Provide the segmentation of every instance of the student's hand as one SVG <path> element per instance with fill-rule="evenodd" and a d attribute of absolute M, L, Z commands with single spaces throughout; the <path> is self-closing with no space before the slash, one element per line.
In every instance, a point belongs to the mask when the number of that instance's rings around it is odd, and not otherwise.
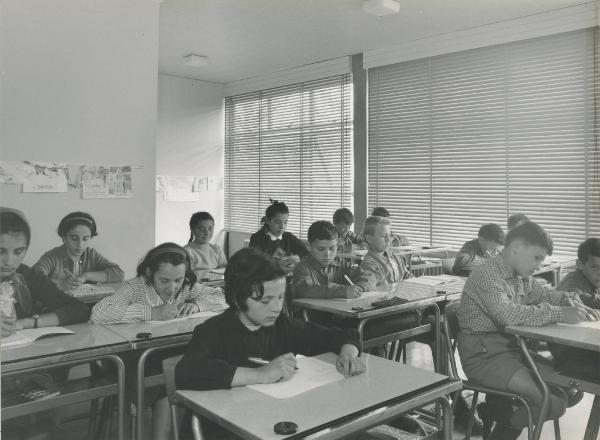
<path fill-rule="evenodd" d="M 351 299 L 358 298 L 360 297 L 363 291 L 363 290 L 360 286 L 354 285 L 347 285 L 349 286 L 345 286 L 345 296 L 347 299 Z"/>
<path fill-rule="evenodd" d="M 199 307 L 196 303 L 192 302 L 187 302 L 179 305 L 178 308 L 179 309 L 178 316 L 188 316 L 188 315 L 196 313 L 200 311 Z"/>
<path fill-rule="evenodd" d="M 76 277 L 68 275 L 67 276 L 59 280 L 58 284 L 60 289 L 66 292 L 73 290 L 79 287 L 82 283 L 82 281 L 77 277 Z"/>
<path fill-rule="evenodd" d="M 567 303 L 571 306 L 575 306 L 584 309 L 586 312 L 588 321 L 596 321 L 600 320 L 600 311 L 590 307 L 586 306 L 583 302 L 580 297 L 582 293 L 580 293 L 575 299 L 569 298 Z"/>
<path fill-rule="evenodd" d="M 282 248 L 278 247 L 277 247 L 274 252 L 272 256 L 275 260 L 276 259 L 280 260 L 285 258 L 286 257 L 286 253 Z"/>
<path fill-rule="evenodd" d="M 14 316 L 8 316 L 0 315 L 1 331 L 2 338 L 8 336 L 12 334 L 16 331 L 16 317 Z"/>
<path fill-rule="evenodd" d="M 290 272 L 294 270 L 295 266 L 299 263 L 300 259 L 297 255 L 291 255 L 289 256 L 279 260 L 278 262 L 281 268 L 287 272 Z"/>
<path fill-rule="evenodd" d="M 345 344 L 341 349 L 336 364 L 337 371 L 344 375 L 345 377 L 349 377 L 362 374 L 366 371 L 366 366 L 362 360 L 358 356 L 358 350 L 355 345 Z"/>
<path fill-rule="evenodd" d="M 164 321 L 172 319 L 177 317 L 179 311 L 177 305 L 171 304 L 164 304 L 160 306 L 152 307 L 151 312 L 151 320 L 160 321 Z"/>
<path fill-rule="evenodd" d="M 295 372 L 296 364 L 296 359 L 293 353 L 288 353 L 277 357 L 271 361 L 268 365 L 258 368 L 262 376 L 261 383 L 272 383 L 289 380 Z"/>
<path fill-rule="evenodd" d="M 563 306 L 562 309 L 564 316 L 563 322 L 571 324 L 574 324 L 578 322 L 587 320 L 587 311 L 583 308 L 579 306 Z"/>

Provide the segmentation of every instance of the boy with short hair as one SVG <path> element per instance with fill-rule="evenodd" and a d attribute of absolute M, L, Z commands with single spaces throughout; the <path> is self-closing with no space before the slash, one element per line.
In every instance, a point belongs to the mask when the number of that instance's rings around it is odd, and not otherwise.
<path fill-rule="evenodd" d="M 358 244 L 359 241 L 350 228 L 354 222 L 354 217 L 351 211 L 346 208 L 339 208 L 333 215 L 333 224 L 337 232 L 338 252 L 352 252 L 352 244 Z"/>
<path fill-rule="evenodd" d="M 406 246 L 410 246 L 411 244 L 409 240 L 406 236 L 397 234 L 391 232 L 391 246 L 393 247 Z M 391 215 L 388 209 L 381 207 L 375 207 L 372 212 L 371 216 L 377 216 L 389 218 L 391 222 Z"/>
<path fill-rule="evenodd" d="M 389 218 L 377 216 L 371 216 L 366 219 L 363 231 L 363 236 L 368 245 L 368 251 L 360 265 L 363 270 L 375 278 L 376 285 L 382 285 L 395 283 L 413 276 L 406 266 L 403 259 L 395 255 L 390 249 L 392 239 L 391 228 L 391 223 Z"/>
<path fill-rule="evenodd" d="M 359 297 L 361 293 L 371 288 L 373 283 L 369 277 L 358 267 L 353 267 L 345 260 L 337 257 L 338 244 L 337 240 L 338 234 L 334 225 L 327 221 L 316 221 L 308 228 L 309 254 L 305 256 L 295 268 L 292 286 L 295 298 L 354 298 Z"/>
<path fill-rule="evenodd" d="M 589 319 L 598 319 L 598 313 L 582 304 L 577 296 L 564 292 L 549 290 L 532 280 L 531 274 L 536 271 L 547 256 L 552 254 L 553 248 L 552 240 L 540 226 L 530 221 L 509 231 L 502 254 L 488 259 L 473 271 L 465 285 L 458 314 L 458 318 L 461 331 L 458 338 L 458 349 L 463 369 L 470 380 L 478 384 L 523 395 L 531 402 L 534 418 L 538 417 L 541 404 L 541 395 L 535 381 L 530 372 L 514 337 L 505 333 L 504 328 L 511 325 L 538 326 L 560 322 L 573 323 Z M 478 407 L 481 420 L 497 422 L 490 439 L 515 440 L 527 423 L 526 408 L 513 409 L 509 400 L 481 403 Z M 566 408 L 567 400 L 564 394 L 550 396 L 548 419 L 555 419 L 561 416 Z"/>
<path fill-rule="evenodd" d="M 517 226 L 518 226 L 526 222 L 529 222 L 530 220 L 525 214 L 521 213 L 515 213 L 508 217 L 507 222 L 507 226 L 508 230 L 510 230 Z"/>
<path fill-rule="evenodd" d="M 453 268 L 453 274 L 461 276 L 468 276 L 474 268 L 480 265 L 487 259 L 496 255 L 501 247 L 504 243 L 504 233 L 499 225 L 491 223 L 480 227 L 477 238 L 466 242 L 462 247 L 456 257 Z"/>

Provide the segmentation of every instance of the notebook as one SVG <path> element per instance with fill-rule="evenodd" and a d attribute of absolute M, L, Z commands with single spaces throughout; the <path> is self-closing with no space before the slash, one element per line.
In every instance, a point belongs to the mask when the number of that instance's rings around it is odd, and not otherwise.
<path fill-rule="evenodd" d="M 31 343 L 41 338 L 49 336 L 68 334 L 73 334 L 73 331 L 63 327 L 43 327 L 41 328 L 20 330 L 9 336 L 0 338 L 0 347 L 7 347 Z"/>

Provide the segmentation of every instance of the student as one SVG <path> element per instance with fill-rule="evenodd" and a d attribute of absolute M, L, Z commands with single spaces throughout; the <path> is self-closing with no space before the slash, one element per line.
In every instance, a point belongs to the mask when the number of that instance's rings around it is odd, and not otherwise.
<path fill-rule="evenodd" d="M 392 239 L 391 246 L 393 247 L 406 246 L 410 246 L 411 244 L 407 237 L 400 235 L 392 233 Z M 370 216 L 378 216 L 388 218 L 391 220 L 391 214 L 386 208 L 382 207 L 375 207 L 372 212 Z"/>
<path fill-rule="evenodd" d="M 261 229 L 251 236 L 249 245 L 266 253 L 277 259 L 281 266 L 290 272 L 301 258 L 308 254 L 308 250 L 302 241 L 297 238 L 294 234 L 286 231 L 289 215 L 289 209 L 285 203 L 270 199 L 271 203 L 265 212 L 265 222 Z"/>
<path fill-rule="evenodd" d="M 196 277 L 191 268 L 190 258 L 185 249 L 174 243 L 166 242 L 149 251 L 137 268 L 137 277 L 127 281 L 111 296 L 104 298 L 93 307 L 92 314 L 92 321 L 96 323 L 127 323 L 154 320 L 167 320 L 203 311 L 222 311 L 226 306 L 221 289 L 208 287 L 196 282 Z"/>
<path fill-rule="evenodd" d="M 286 273 L 269 255 L 252 248 L 244 248 L 231 257 L 225 273 L 225 297 L 229 307 L 226 311 L 196 327 L 191 341 L 183 358 L 176 367 L 175 377 L 177 389 L 207 390 L 224 389 L 258 383 L 272 383 L 290 379 L 295 372 L 297 354 L 311 356 L 331 351 L 339 353 L 336 365 L 338 371 L 347 377 L 363 373 L 366 367 L 358 357 L 359 351 L 355 334 L 336 328 L 325 328 L 313 323 L 292 319 L 281 313 L 286 285 Z M 214 437 L 210 437 L 210 430 L 220 430 L 203 420 L 203 433 L 210 438 L 224 438 L 224 432 L 213 433 Z M 270 361 L 268 365 L 256 366 L 248 357 L 257 357 Z"/>
<path fill-rule="evenodd" d="M 391 223 L 388 217 L 372 216 L 367 218 L 364 225 L 363 234 L 364 239 L 367 243 L 369 249 L 359 266 L 368 274 L 373 276 L 377 286 L 395 283 L 413 276 L 406 266 L 403 259 L 395 255 L 390 249 L 391 241 Z"/>
<path fill-rule="evenodd" d="M 91 312 L 86 305 L 62 292 L 48 277 L 21 263 L 26 255 L 30 243 L 31 235 L 30 227 L 22 211 L 0 206 L 0 288 L 5 298 L 14 300 L 14 307 L 7 301 L 9 310 L 0 313 L 1 337 L 8 337 L 18 330 L 42 327 L 69 325 L 88 321 Z M 37 414 L 34 423 L 28 418 L 21 418 L 2 422 L 2 433 L 9 439 L 17 431 L 25 438 L 43 438 L 51 432 L 52 422 L 46 419 L 49 415 Z M 66 378 L 67 371 L 54 369 L 47 373 L 41 372 L 14 377 L 2 381 L 3 394 L 18 394 L 32 384 L 40 383 L 42 378 L 45 383 L 51 384 L 54 377 Z"/>
<path fill-rule="evenodd" d="M 310 253 L 303 258 L 295 268 L 292 283 L 292 289 L 296 298 L 355 298 L 360 296 L 363 291 L 371 290 L 373 284 L 360 267 L 353 267 L 345 260 L 337 257 L 337 241 L 338 233 L 333 224 L 327 221 L 316 221 L 308 228 L 308 237 Z"/>
<path fill-rule="evenodd" d="M 354 222 L 354 217 L 351 211 L 346 208 L 339 208 L 333 215 L 333 224 L 335 227 L 337 234 L 338 252 L 352 252 L 352 244 L 358 244 L 359 241 L 350 228 Z"/>
<path fill-rule="evenodd" d="M 63 292 L 69 292 L 86 282 L 111 282 L 115 283 L 123 281 L 124 273 L 120 267 L 104 257 L 94 249 L 90 247 L 91 239 L 97 235 L 97 229 L 96 222 L 90 214 L 83 212 L 72 212 L 64 217 L 58 225 L 57 232 L 64 244 L 54 248 L 43 255 L 33 267 L 50 278 Z"/>
<path fill-rule="evenodd" d="M 566 275 L 559 284 L 557 289 L 561 291 L 575 291 L 585 305 L 596 310 L 600 310 L 600 238 L 589 238 L 578 246 L 577 269 Z M 555 367 L 560 370 L 578 377 L 589 378 L 594 381 L 598 381 L 600 377 L 600 353 L 586 350 L 561 346 L 554 344 L 548 344 L 553 355 Z"/>
<path fill-rule="evenodd" d="M 474 268 L 482 264 L 484 260 L 496 255 L 504 243 L 504 233 L 498 224 L 489 223 L 480 227 L 477 238 L 466 242 L 462 247 L 456 257 L 453 268 L 453 274 L 461 276 L 468 276 Z"/>
<path fill-rule="evenodd" d="M 528 222 L 531 220 L 524 214 L 520 213 L 516 213 L 508 217 L 507 223 L 507 227 L 509 231 L 515 227 L 526 222 Z"/>
<path fill-rule="evenodd" d="M 581 303 L 579 299 L 569 293 L 549 290 L 532 281 L 531 274 L 538 269 L 545 257 L 552 254 L 553 247 L 551 239 L 538 224 L 527 222 L 509 231 L 502 254 L 488 259 L 472 272 L 465 285 L 458 314 L 461 332 L 458 338 L 458 348 L 462 366 L 469 380 L 484 386 L 517 393 L 528 398 L 534 413 L 534 418 L 538 417 L 542 396 L 514 338 L 503 331 L 505 326 L 512 325 L 538 326 L 559 322 L 574 323 L 591 318 L 598 319 L 598 314 Z M 495 420 L 496 424 L 491 439 L 516 439 L 527 422 L 526 410 L 521 406 L 514 412 L 510 401 L 502 399 L 489 400 L 477 406 L 483 422 Z M 565 393 L 551 395 L 548 418 L 555 419 L 565 412 L 567 401 Z"/>
<path fill-rule="evenodd" d="M 189 241 L 185 248 L 189 253 L 191 260 L 192 268 L 198 280 L 207 279 L 210 269 L 225 267 L 227 263 L 226 258 L 220 246 L 216 244 L 210 243 L 214 230 L 214 219 L 209 212 L 197 212 L 192 215 L 189 224 L 191 233 Z"/>

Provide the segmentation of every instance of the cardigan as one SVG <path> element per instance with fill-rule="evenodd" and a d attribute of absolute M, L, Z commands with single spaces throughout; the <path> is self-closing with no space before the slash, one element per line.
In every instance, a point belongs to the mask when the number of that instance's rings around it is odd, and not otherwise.
<path fill-rule="evenodd" d="M 277 248 L 281 248 L 286 254 L 286 256 L 293 255 L 297 255 L 302 258 L 309 253 L 307 248 L 302 241 L 293 234 L 289 232 L 284 232 L 281 239 L 274 240 L 268 235 L 266 229 L 261 229 L 252 235 L 251 236 L 249 245 L 262 251 L 272 256 L 275 252 Z"/>
<path fill-rule="evenodd" d="M 344 344 L 358 345 L 355 331 L 323 327 L 314 323 L 290 318 L 282 312 L 272 326 L 262 327 L 253 331 L 247 328 L 240 320 L 235 310 L 229 308 L 221 314 L 211 318 L 196 327 L 191 340 L 183 357 L 176 366 L 175 375 L 176 387 L 180 389 L 206 390 L 231 388 L 233 378 L 238 367 L 256 367 L 247 357 L 255 357 L 270 360 L 287 353 L 299 354 L 311 356 L 327 352 L 338 353 Z"/>
<path fill-rule="evenodd" d="M 380 254 L 373 251 L 369 250 L 361 262 L 360 266 L 364 271 L 373 276 L 377 285 L 385 285 L 399 282 L 405 279 L 413 277 L 412 273 L 408 269 L 403 259 L 391 252 L 384 252 Z"/>
<path fill-rule="evenodd" d="M 64 269 L 73 272 L 74 264 L 73 258 L 69 255 L 66 247 L 63 245 L 54 248 L 46 253 L 37 261 L 33 267 L 47 276 L 58 285 L 59 280 L 66 278 L 68 276 Z M 80 274 L 93 271 L 104 271 L 107 276 L 106 282 L 116 283 L 124 280 L 124 272 L 118 265 L 108 260 L 93 248 L 88 247 L 79 258 Z"/>
<path fill-rule="evenodd" d="M 455 258 L 455 260 L 452 271 L 454 275 L 465 276 L 469 276 L 472 270 L 482 264 L 487 259 L 494 255 L 488 254 L 481 249 L 478 237 L 465 243 L 459 251 Z"/>
<path fill-rule="evenodd" d="M 204 278 L 208 278 L 208 274 L 211 269 L 227 266 L 227 260 L 220 246 L 212 243 L 200 244 L 194 242 L 190 242 L 184 247 L 190 256 L 192 270 L 194 271 L 199 281 Z"/>

